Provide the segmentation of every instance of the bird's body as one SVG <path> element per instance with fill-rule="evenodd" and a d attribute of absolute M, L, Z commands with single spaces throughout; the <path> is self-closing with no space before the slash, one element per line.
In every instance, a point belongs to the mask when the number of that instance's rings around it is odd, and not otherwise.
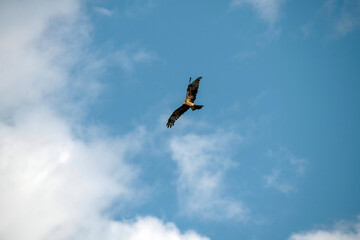
<path fill-rule="evenodd" d="M 190 76 L 189 84 L 187 89 L 186 100 L 182 102 L 182 106 L 175 110 L 172 114 L 168 120 L 167 124 L 166 124 L 168 128 L 173 126 L 176 120 L 184 113 L 190 108 L 194 111 L 200 109 L 204 106 L 202 105 L 198 105 L 194 104 L 195 98 L 196 100 L 196 95 L 198 91 L 200 81 L 202 77 L 198 77 L 196 80 L 191 83 L 191 78 Z"/>
<path fill-rule="evenodd" d="M 194 106 L 195 104 L 189 101 L 184 101 L 183 100 L 182 105 L 186 105 L 190 107 Z"/>

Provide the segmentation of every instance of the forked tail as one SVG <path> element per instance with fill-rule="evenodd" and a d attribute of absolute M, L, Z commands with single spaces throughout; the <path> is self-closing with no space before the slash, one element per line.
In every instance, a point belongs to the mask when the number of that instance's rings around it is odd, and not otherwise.
<path fill-rule="evenodd" d="M 205 105 L 195 105 L 190 108 L 194 111 L 195 110 L 196 110 L 200 109 Z"/>

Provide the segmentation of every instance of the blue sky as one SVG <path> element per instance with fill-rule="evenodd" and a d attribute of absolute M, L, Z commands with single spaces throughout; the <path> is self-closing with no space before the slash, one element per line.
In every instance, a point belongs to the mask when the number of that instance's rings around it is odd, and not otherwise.
<path fill-rule="evenodd" d="M 0 171 L 2 176 L 0 180 L 0 239 L 110 239 L 174 239 L 179 240 L 230 239 L 286 239 L 291 240 L 360 239 L 360 201 L 359 124 L 360 2 L 356 0 L 330 0 L 308 1 L 274 0 L 182 1 L 145 0 L 125 1 L 0 1 Z M 199 111 L 185 113 L 170 130 L 165 125 L 169 116 L 183 102 L 189 76 L 194 79 L 203 75 L 196 102 L 206 106 Z"/>

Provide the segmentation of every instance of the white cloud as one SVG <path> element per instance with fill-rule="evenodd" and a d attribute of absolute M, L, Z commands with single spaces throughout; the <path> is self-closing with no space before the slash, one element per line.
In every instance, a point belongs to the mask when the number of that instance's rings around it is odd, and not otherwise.
<path fill-rule="evenodd" d="M 232 0 L 232 5 L 233 7 L 237 6 L 241 6 L 244 4 L 250 4 L 259 15 L 260 17 L 271 25 L 275 24 L 278 20 L 280 16 L 280 11 L 281 5 L 286 1 L 284 0 Z"/>
<path fill-rule="evenodd" d="M 191 134 L 175 137 L 171 140 L 170 145 L 173 160 L 178 164 L 178 176 L 177 186 L 180 206 L 185 214 L 191 216 L 198 216 L 209 219 L 241 219 L 245 217 L 246 209 L 240 201 L 225 196 L 226 191 L 223 180 L 224 175 L 227 169 L 233 164 L 229 158 L 228 150 L 232 142 L 236 142 L 240 140 L 239 136 L 236 136 L 230 133 L 218 133 L 211 135 L 199 135 Z"/>
<path fill-rule="evenodd" d="M 0 114 L 15 108 L 20 105 L 29 105 L 41 101 L 44 95 L 51 95 L 55 91 L 65 85 L 67 77 L 62 68 L 62 63 L 54 64 L 51 62 L 56 52 L 63 51 L 63 47 L 60 43 L 49 45 L 44 51 L 38 51 L 36 44 L 42 41 L 41 36 L 48 28 L 50 21 L 55 21 L 57 17 L 62 17 L 73 23 L 76 21 L 73 16 L 79 7 L 76 1 L 63 1 L 62 3 L 47 1 L 42 1 L 41 4 L 34 4 L 29 1 L 22 1 L 20 5 L 18 1 L 1 1 L 0 12 L 0 33 L 2 40 L 0 46 Z"/>
<path fill-rule="evenodd" d="M 114 13 L 114 12 L 110 10 L 103 7 L 94 7 L 93 9 L 97 12 L 106 16 L 107 16 L 111 17 Z"/>
<path fill-rule="evenodd" d="M 139 144 L 135 144 L 131 147 L 122 143 L 122 139 L 89 139 L 85 142 L 73 136 L 69 124 L 50 110 L 46 108 L 40 109 L 36 107 L 20 113 L 13 117 L 12 124 L 0 124 L 0 143 L 1 147 L 0 156 L 1 161 L 0 170 L 2 177 L 0 183 L 0 189 L 2 196 L 0 203 L 0 210 L 3 214 L 0 218 L 0 235 L 6 239 L 43 239 L 52 232 L 57 232 L 52 239 L 62 239 L 72 232 L 73 228 L 79 227 L 87 219 L 94 218 L 116 198 L 123 200 L 132 200 L 138 192 L 134 192 L 132 182 L 136 177 L 138 170 L 124 161 L 129 151 L 138 151 Z M 143 137 L 143 130 L 132 135 L 134 144 Z"/>
<path fill-rule="evenodd" d="M 108 208 L 115 203 L 120 211 L 141 197 L 142 192 L 138 184 L 139 168 L 129 162 L 132 156 L 140 151 L 146 132 L 144 128 L 138 128 L 124 136 L 112 137 L 106 135 L 103 130 L 97 126 L 81 126 L 81 113 L 84 109 L 73 100 L 73 95 L 76 91 L 76 98 L 92 98 L 97 89 L 96 76 L 101 73 L 102 61 L 97 60 L 85 51 L 89 38 L 91 27 L 81 12 L 80 1 L 59 1 L 39 0 L 37 1 L 0 1 L 0 31 L 2 38 L 0 49 L 0 179 L 0 239 L 14 240 L 63 239 L 147 239 L 144 234 L 148 233 L 156 239 L 206 239 L 192 232 L 181 233 L 173 224 L 160 222 L 157 218 L 146 217 L 130 222 L 112 220 Z M 145 58 L 140 53 L 134 58 L 139 61 Z M 74 111 L 68 111 L 67 106 L 73 106 Z M 86 60 L 86 67 L 82 64 Z"/>
<path fill-rule="evenodd" d="M 288 239 L 291 240 L 359 240 L 360 238 L 360 217 L 358 217 L 357 221 L 353 222 L 345 221 L 340 222 L 333 227 L 333 229 L 318 229 L 299 233 L 295 233 L 291 235 Z"/>
<path fill-rule="evenodd" d="M 135 221 L 125 222 L 113 222 L 113 223 L 110 229 L 114 240 L 144 240 L 148 239 L 165 240 L 210 240 L 206 237 L 203 237 L 192 231 L 188 231 L 182 234 L 173 223 L 164 223 L 156 218 L 150 217 L 146 217 L 144 218 L 139 218 Z M 103 236 L 99 236 L 99 240 Z"/>

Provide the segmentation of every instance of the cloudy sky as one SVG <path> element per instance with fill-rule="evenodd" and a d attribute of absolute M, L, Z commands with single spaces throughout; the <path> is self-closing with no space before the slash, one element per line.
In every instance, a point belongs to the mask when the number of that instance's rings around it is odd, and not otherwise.
<path fill-rule="evenodd" d="M 313 1 L 271 0 L 184 1 L 164 0 L 82 1 L 78 0 L 1 0 L 0 8 L 0 240 L 99 240 L 199 240 L 250 239 L 319 240 L 360 239 L 360 107 L 360 2 L 356 0 L 317 0 Z M 195 78 L 203 75 L 196 103 L 206 105 L 201 111 L 186 112 L 170 130 L 165 125 L 168 118 L 184 99 L 189 76 Z"/>

